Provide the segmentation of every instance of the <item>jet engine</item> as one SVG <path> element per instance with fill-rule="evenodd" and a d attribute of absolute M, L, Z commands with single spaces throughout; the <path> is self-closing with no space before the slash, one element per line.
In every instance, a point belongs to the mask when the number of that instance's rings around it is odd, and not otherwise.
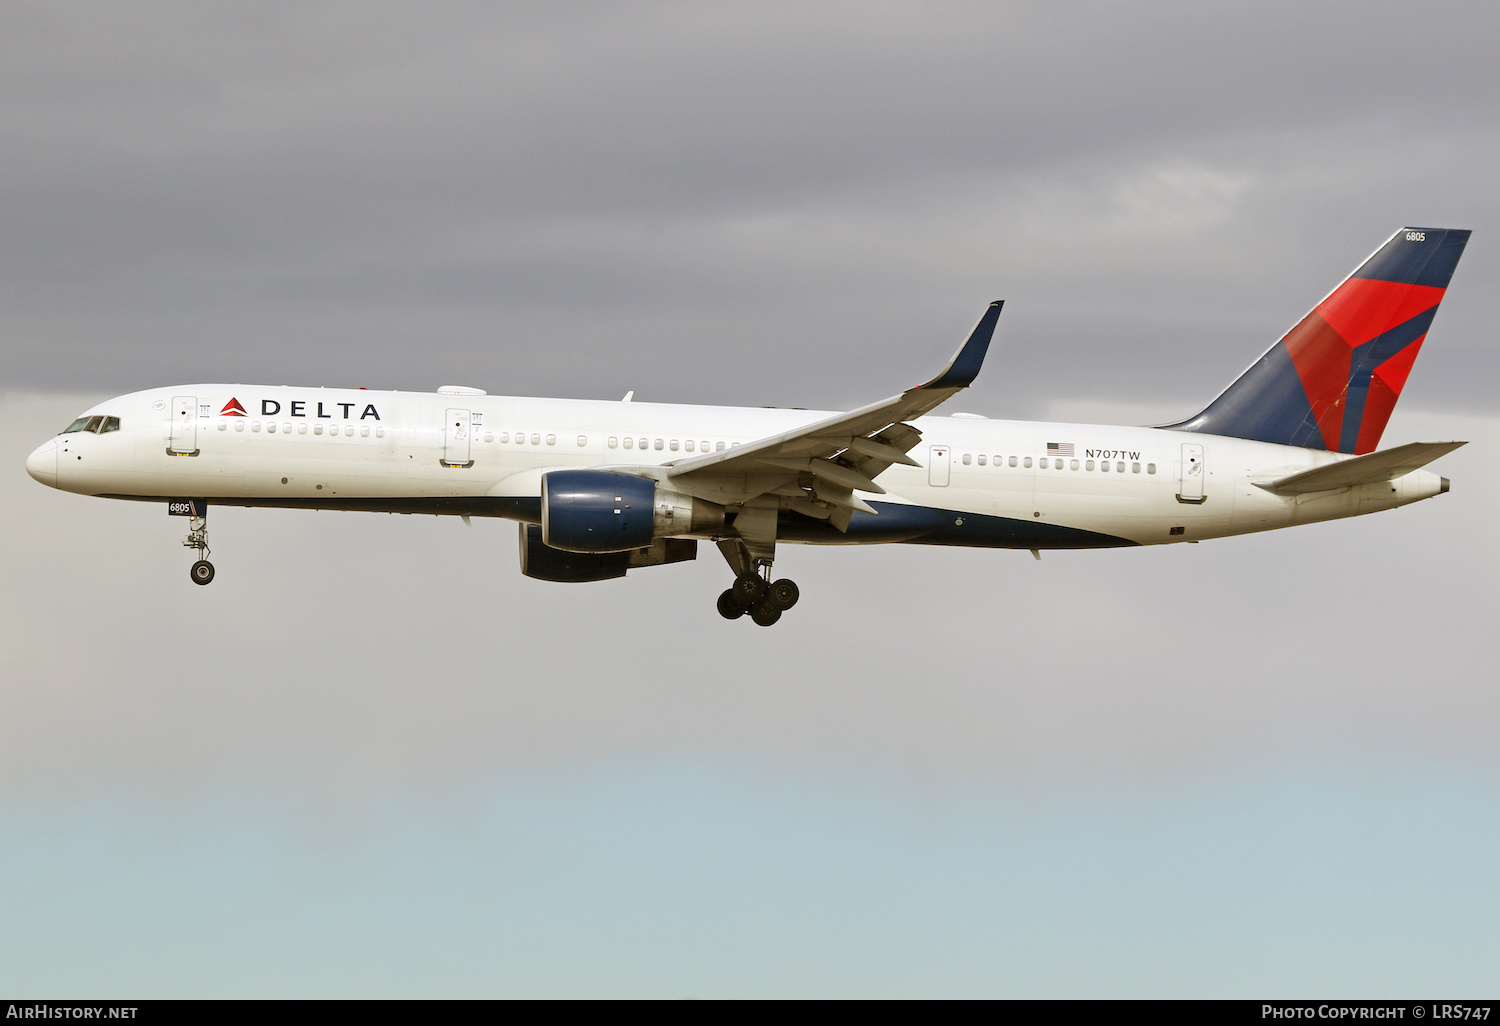
<path fill-rule="evenodd" d="M 541 528 L 524 523 L 519 525 L 521 571 L 526 577 L 555 582 L 589 582 L 623 577 L 628 569 L 696 559 L 697 541 L 690 539 L 660 539 L 640 549 L 603 553 L 576 553 L 549 547 L 543 542 Z"/>
<path fill-rule="evenodd" d="M 541 499 L 541 541 L 550 548 L 575 553 L 622 553 L 651 546 L 655 540 L 712 531 L 724 525 L 724 510 L 721 506 L 662 488 L 655 480 L 630 474 L 600 470 L 559 470 L 542 476 Z"/>

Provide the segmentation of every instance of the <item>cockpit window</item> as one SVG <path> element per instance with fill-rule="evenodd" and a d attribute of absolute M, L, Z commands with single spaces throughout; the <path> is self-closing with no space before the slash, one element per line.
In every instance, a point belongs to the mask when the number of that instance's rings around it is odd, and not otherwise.
<path fill-rule="evenodd" d="M 120 430 L 120 421 L 118 417 L 93 416 L 91 417 L 80 417 L 61 433 L 66 434 L 86 431 L 100 434 Z"/>

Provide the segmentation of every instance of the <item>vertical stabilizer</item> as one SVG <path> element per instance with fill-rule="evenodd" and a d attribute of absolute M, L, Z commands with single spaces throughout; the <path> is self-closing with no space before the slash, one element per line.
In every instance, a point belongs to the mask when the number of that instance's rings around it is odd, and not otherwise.
<path fill-rule="evenodd" d="M 1367 453 L 1375 450 L 1471 233 L 1460 229 L 1402 228 L 1383 245 L 1203 411 L 1191 419 L 1166 427 L 1348 453 Z"/>

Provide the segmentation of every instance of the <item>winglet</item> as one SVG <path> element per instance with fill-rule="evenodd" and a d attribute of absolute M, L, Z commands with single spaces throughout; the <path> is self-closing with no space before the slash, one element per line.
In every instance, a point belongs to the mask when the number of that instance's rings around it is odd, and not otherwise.
<path fill-rule="evenodd" d="M 989 305 L 968 339 L 960 348 L 943 372 L 930 381 L 917 387 L 921 389 L 948 388 L 958 389 L 967 387 L 975 380 L 985 359 L 1004 301 L 994 301 Z"/>

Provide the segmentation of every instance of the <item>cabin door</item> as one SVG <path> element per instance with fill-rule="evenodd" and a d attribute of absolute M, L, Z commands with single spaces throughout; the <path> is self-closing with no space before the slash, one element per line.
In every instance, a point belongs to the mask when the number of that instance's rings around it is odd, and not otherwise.
<path fill-rule="evenodd" d="M 951 469 L 951 447 L 940 445 L 932 445 L 929 450 L 929 485 L 936 487 L 945 487 L 949 485 Z"/>
<path fill-rule="evenodd" d="M 1179 465 L 1179 486 L 1177 500 L 1184 503 L 1200 504 L 1205 501 L 1204 480 L 1206 475 L 1203 446 L 1199 444 L 1186 443 L 1181 445 L 1181 459 Z"/>
<path fill-rule="evenodd" d="M 471 466 L 473 462 L 470 453 L 471 432 L 470 411 L 466 409 L 448 409 L 446 413 L 444 453 L 442 461 L 446 466 L 461 467 Z"/>
<path fill-rule="evenodd" d="M 175 454 L 196 455 L 197 399 L 191 396 L 179 396 L 172 399 L 169 451 Z"/>

